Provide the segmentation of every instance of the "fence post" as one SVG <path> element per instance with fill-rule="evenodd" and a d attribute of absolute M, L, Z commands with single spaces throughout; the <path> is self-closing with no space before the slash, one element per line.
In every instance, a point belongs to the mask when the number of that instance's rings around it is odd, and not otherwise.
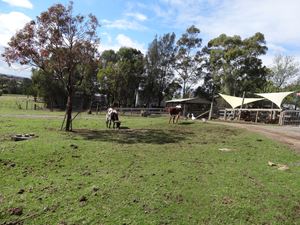
<path fill-rule="evenodd" d="M 282 126 L 284 122 L 283 119 L 284 121 L 284 111 L 282 111 L 281 113 L 280 111 L 279 124 L 280 125 Z"/>
<path fill-rule="evenodd" d="M 258 119 L 259 110 L 258 112 L 257 110 L 256 114 L 255 123 L 257 123 Z M 251 117 L 250 118 L 251 120 Z"/>

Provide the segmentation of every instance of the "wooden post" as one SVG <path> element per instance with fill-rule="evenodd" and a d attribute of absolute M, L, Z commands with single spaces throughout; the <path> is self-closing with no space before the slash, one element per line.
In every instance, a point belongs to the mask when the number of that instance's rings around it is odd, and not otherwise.
<path fill-rule="evenodd" d="M 240 120 L 242 111 L 241 110 L 243 107 L 245 95 L 245 90 L 243 93 L 242 103 L 240 107 L 238 120 Z"/>
<path fill-rule="evenodd" d="M 280 114 L 279 121 L 279 125 L 283 125 L 284 121 L 283 122 L 284 118 L 284 111 L 281 111 Z"/>
<path fill-rule="evenodd" d="M 256 114 L 255 123 L 257 123 L 258 119 L 259 110 L 258 112 L 257 110 Z"/>
<path fill-rule="evenodd" d="M 214 90 L 213 92 L 212 101 L 211 102 L 210 109 L 209 113 L 208 120 L 211 120 L 212 115 L 213 111 L 213 107 L 214 97 Z"/>
<path fill-rule="evenodd" d="M 225 108 L 224 113 L 224 120 L 226 120 L 227 114 L 227 110 Z"/>
<path fill-rule="evenodd" d="M 34 97 L 34 110 L 38 109 L 37 108 L 36 104 L 37 100 L 37 97 Z"/>

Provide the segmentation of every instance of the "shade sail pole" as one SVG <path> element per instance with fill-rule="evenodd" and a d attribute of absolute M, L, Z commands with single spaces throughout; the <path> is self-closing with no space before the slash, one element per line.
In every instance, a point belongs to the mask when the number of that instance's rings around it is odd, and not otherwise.
<path fill-rule="evenodd" d="M 240 120 L 241 116 L 241 112 L 243 112 L 241 110 L 243 107 L 245 96 L 245 91 L 243 92 L 242 103 L 240 107 L 238 120 Z"/>

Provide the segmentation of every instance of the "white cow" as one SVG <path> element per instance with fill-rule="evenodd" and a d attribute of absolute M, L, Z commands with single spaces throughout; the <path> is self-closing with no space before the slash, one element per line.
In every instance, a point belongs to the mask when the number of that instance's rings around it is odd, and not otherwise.
<path fill-rule="evenodd" d="M 106 124 L 107 128 L 110 128 L 111 126 L 112 121 L 113 123 L 113 128 L 120 128 L 121 121 L 120 123 L 118 116 L 118 112 L 114 109 L 112 108 L 108 108 L 108 110 L 106 116 Z"/>

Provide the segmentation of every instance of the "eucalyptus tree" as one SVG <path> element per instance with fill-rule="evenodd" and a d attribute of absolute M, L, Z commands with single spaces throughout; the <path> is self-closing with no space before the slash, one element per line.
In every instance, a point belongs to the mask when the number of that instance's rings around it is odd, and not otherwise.
<path fill-rule="evenodd" d="M 125 47 L 121 47 L 116 53 L 112 50 L 104 51 L 100 58 L 100 62 L 98 74 L 98 80 L 100 83 L 100 89 L 103 94 L 107 94 L 110 103 L 118 102 L 120 104 L 124 106 L 133 106 L 134 102 L 135 92 L 138 88 L 143 76 L 144 66 L 144 61 L 143 54 L 138 50 L 133 48 Z"/>
<path fill-rule="evenodd" d="M 172 90 L 169 87 L 174 79 L 175 73 L 174 74 L 175 51 L 175 39 L 176 37 L 174 33 L 169 33 L 157 38 L 157 37 L 150 43 L 145 59 L 145 76 L 143 86 L 143 91 L 144 97 L 149 105 L 150 99 L 157 102 L 159 107 L 168 90 Z"/>
<path fill-rule="evenodd" d="M 98 81 L 100 85 L 100 91 L 101 93 L 106 95 L 109 103 L 112 103 L 116 101 L 121 97 L 118 95 L 119 91 L 118 91 L 121 85 L 121 81 L 119 78 L 119 70 L 117 67 L 118 57 L 115 51 L 113 50 L 106 50 L 104 51 L 103 51 L 100 57 L 99 69 L 97 75 Z"/>
<path fill-rule="evenodd" d="M 125 47 L 121 47 L 117 53 L 118 58 L 117 67 L 119 71 L 120 86 L 119 93 L 120 98 L 119 101 L 122 105 L 127 106 L 135 106 L 135 95 L 143 78 L 144 68 L 144 56 L 141 51 L 133 48 Z"/>
<path fill-rule="evenodd" d="M 39 69 L 52 76 L 58 81 L 62 83 L 67 93 L 66 120 L 65 130 L 68 131 L 72 130 L 72 97 L 76 90 L 76 86 L 79 86 L 86 75 L 90 72 L 90 68 L 85 66 L 95 63 L 97 59 L 97 49 L 99 41 L 96 31 L 99 25 L 96 17 L 91 14 L 87 17 L 80 15 L 73 15 L 73 3 L 71 2 L 66 6 L 59 4 L 52 5 L 47 11 L 41 13 L 38 17 L 27 24 L 13 36 L 8 44 L 3 55 L 8 63 L 17 62 L 21 64 L 27 64 Z"/>
<path fill-rule="evenodd" d="M 281 54 L 277 54 L 274 58 L 273 61 L 273 65 L 271 69 L 270 79 L 278 89 L 280 89 L 284 87 L 293 81 L 294 78 L 298 78 L 296 77 L 299 76 L 300 67 L 298 62 L 297 62 L 293 56 L 289 56 L 287 55 L 285 56 Z"/>
<path fill-rule="evenodd" d="M 265 39 L 263 34 L 257 32 L 256 34 L 243 40 L 240 36 L 228 36 L 223 34 L 216 38 L 209 41 L 205 51 L 209 56 L 208 70 L 215 87 L 221 92 L 232 95 L 241 95 L 243 91 L 255 92 L 263 89 L 266 83 L 268 70 L 262 63 L 262 60 L 258 57 L 265 54 L 267 50 Z"/>
<path fill-rule="evenodd" d="M 180 37 L 176 44 L 175 68 L 181 80 L 183 97 L 186 97 L 187 93 L 192 86 L 198 82 L 201 77 L 202 73 L 203 66 L 204 60 L 203 62 L 202 52 L 200 48 L 202 44 L 202 39 L 199 37 L 200 31 L 197 27 L 193 26 L 187 28 L 186 32 Z"/>

